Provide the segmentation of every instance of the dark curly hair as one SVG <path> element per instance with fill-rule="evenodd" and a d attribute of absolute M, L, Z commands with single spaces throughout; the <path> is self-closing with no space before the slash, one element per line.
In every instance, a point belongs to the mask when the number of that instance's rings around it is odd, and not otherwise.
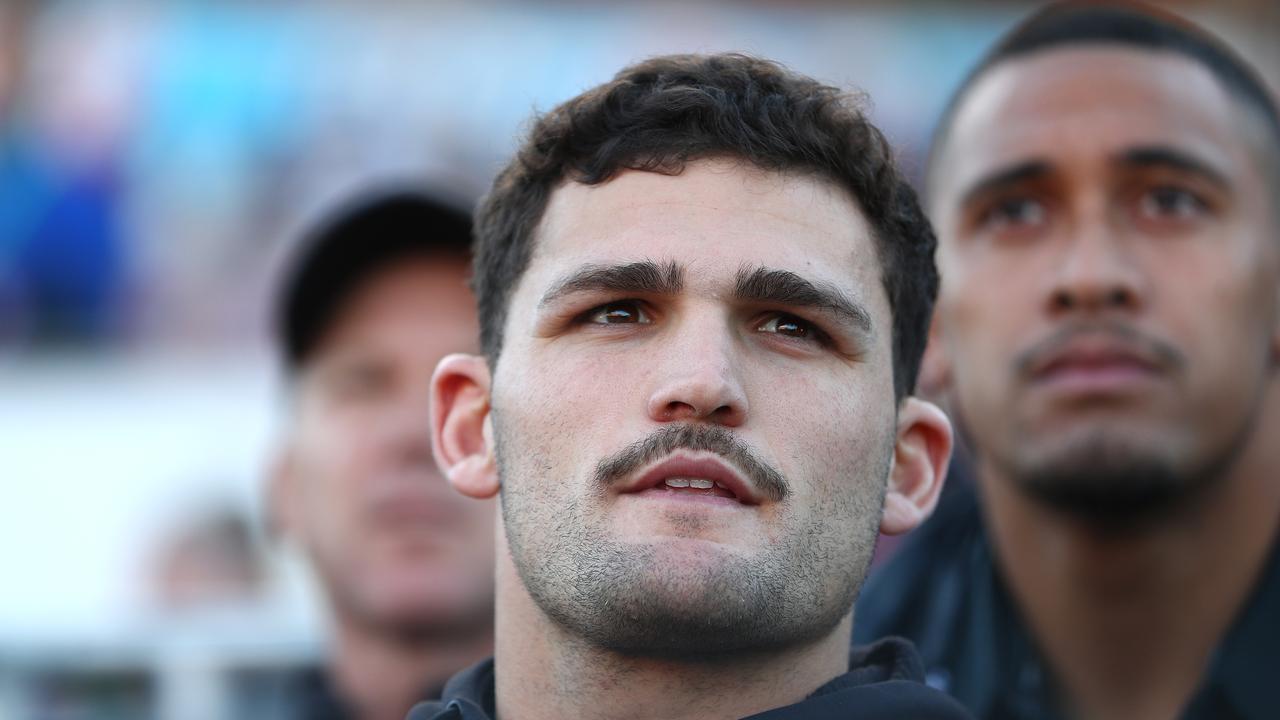
<path fill-rule="evenodd" d="M 577 96 L 538 118 L 528 137 L 478 207 L 475 221 L 474 288 L 478 299 L 482 349 L 496 367 L 503 343 L 503 331 L 511 294 L 531 259 L 535 234 L 552 192 L 563 180 L 598 185 L 628 169 L 679 175 L 688 162 L 715 157 L 738 158 L 766 171 L 812 173 L 846 189 L 857 202 L 874 233 L 883 281 L 893 316 L 894 388 L 898 400 L 913 392 L 939 282 L 933 259 L 936 240 L 914 191 L 896 167 L 890 145 L 864 115 L 854 97 L 763 59 L 736 54 L 661 56 L 624 68 L 613 80 Z"/>

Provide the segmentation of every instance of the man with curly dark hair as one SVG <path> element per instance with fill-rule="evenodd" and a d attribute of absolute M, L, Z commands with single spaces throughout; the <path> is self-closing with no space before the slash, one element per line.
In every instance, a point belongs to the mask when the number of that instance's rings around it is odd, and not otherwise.
<path fill-rule="evenodd" d="M 905 532 L 927 517 L 937 497 L 951 445 L 951 428 L 939 409 L 911 396 L 937 287 L 932 232 L 886 143 L 850 97 L 764 60 L 738 55 L 660 57 L 638 64 L 543 116 L 478 210 L 475 259 L 483 354 L 442 360 L 432 383 L 436 458 L 457 490 L 472 497 L 500 496 L 502 517 L 497 576 L 495 658 L 453 678 L 440 702 L 417 707 L 412 718 L 953 718 L 964 714 L 950 699 L 923 686 L 911 647 L 894 639 L 849 652 L 854 603 L 879 532 Z"/>

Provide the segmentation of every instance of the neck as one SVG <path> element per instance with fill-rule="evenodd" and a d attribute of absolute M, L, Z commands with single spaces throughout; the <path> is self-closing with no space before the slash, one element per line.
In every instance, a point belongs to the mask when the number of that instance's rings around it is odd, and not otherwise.
<path fill-rule="evenodd" d="M 1092 718 L 1165 718 L 1177 716 L 1199 684 L 1215 649 L 1246 601 L 1270 553 L 1280 516 L 1280 485 L 1272 480 L 1280 452 L 1263 444 L 1280 425 L 1280 392 L 1272 391 L 1248 446 L 1226 474 L 1192 506 L 1160 523 L 1128 533 L 1104 533 L 1034 501 L 986 467 L 981 473 L 987 524 L 1003 576 L 1055 677 L 1067 713 Z"/>
<path fill-rule="evenodd" d="M 497 596 L 495 669 L 498 716 L 504 720 L 535 720 L 576 717 L 680 720 L 686 718 L 738 718 L 797 702 L 848 668 L 851 616 L 846 616 L 832 633 L 812 645 L 784 651 L 695 660 L 639 658 L 623 655 L 588 644 L 552 623 L 529 596 L 505 552 L 500 554 L 497 581 Z"/>
<path fill-rule="evenodd" d="M 492 649 L 492 632 L 484 632 L 465 637 L 436 637 L 412 638 L 381 628 L 372 628 L 353 622 L 339 622 L 336 629 L 335 646 L 329 672 L 338 693 L 356 717 L 362 720 L 402 720 L 412 705 L 427 698 L 424 693 L 441 687 L 453 673 L 487 656 Z"/>

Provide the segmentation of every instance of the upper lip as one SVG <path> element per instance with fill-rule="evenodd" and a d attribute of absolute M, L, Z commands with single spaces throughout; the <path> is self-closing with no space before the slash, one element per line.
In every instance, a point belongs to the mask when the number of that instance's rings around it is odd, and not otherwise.
<path fill-rule="evenodd" d="M 713 454 L 703 454 L 693 455 L 679 451 L 647 469 L 633 480 L 622 485 L 620 489 L 620 493 L 635 493 L 650 489 L 673 477 L 700 478 L 719 483 L 735 495 L 737 500 L 745 504 L 755 505 L 761 503 L 761 497 L 752 484 L 738 470 L 721 458 Z"/>
<path fill-rule="evenodd" d="M 1105 334 L 1087 333 L 1071 336 L 1034 356 L 1027 367 L 1032 378 L 1042 378 L 1068 367 L 1101 367 L 1124 364 L 1137 366 L 1151 372 L 1160 371 L 1164 365 L 1157 354 L 1137 343 Z"/>

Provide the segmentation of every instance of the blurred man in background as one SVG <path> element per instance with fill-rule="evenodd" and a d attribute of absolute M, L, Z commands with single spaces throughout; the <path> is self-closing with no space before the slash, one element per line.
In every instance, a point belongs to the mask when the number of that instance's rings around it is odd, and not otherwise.
<path fill-rule="evenodd" d="M 1280 123 L 1273 100 L 1251 69 L 1214 38 L 1177 18 L 1144 8 L 1067 4 L 1043 10 L 1007 35 L 963 85 L 939 128 L 929 173 L 930 207 L 938 228 L 942 286 L 931 351 L 950 390 L 951 407 L 973 450 L 979 497 L 947 507 L 870 586 L 860 602 L 858 637 L 902 634 L 917 641 L 936 685 L 946 688 L 983 718 L 1275 718 L 1275 668 L 1280 660 L 1280 563 L 1275 548 L 1280 502 L 1275 442 L 1280 426 L 1280 205 Z"/>
<path fill-rule="evenodd" d="M 475 350 L 478 340 L 474 302 L 466 283 L 471 222 L 460 210 L 416 193 L 398 192 L 367 198 L 340 211 L 307 242 L 280 296 L 277 334 L 292 383 L 291 421 L 274 468 L 269 496 L 275 528 L 300 546 L 311 562 L 332 606 L 335 636 L 330 667 L 312 679 L 301 715 L 305 717 L 402 718 L 414 701 L 437 693 L 449 674 L 489 653 L 492 641 L 493 505 L 463 501 L 433 467 L 427 399 L 434 365 L 449 352 Z"/>

